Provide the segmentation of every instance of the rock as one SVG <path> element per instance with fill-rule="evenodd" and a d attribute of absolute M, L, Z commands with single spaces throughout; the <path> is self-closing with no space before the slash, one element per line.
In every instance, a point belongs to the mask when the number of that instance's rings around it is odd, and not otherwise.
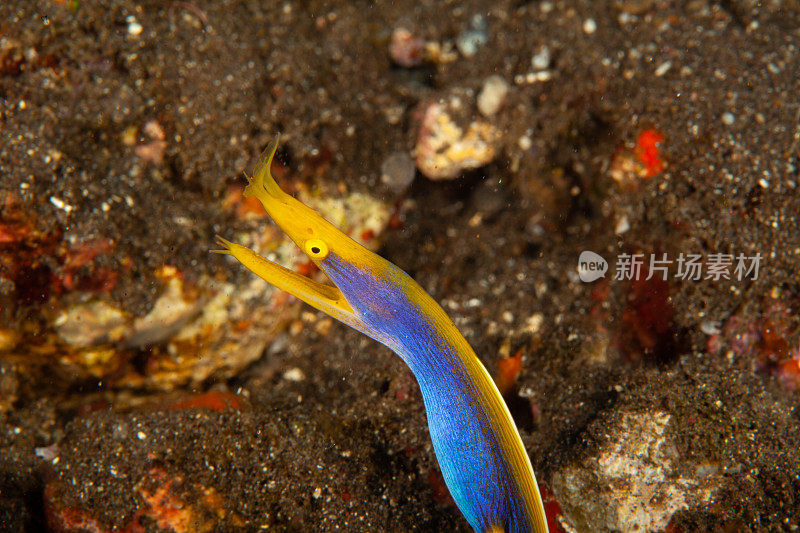
<path fill-rule="evenodd" d="M 125 312 L 104 301 L 95 301 L 76 305 L 63 311 L 54 322 L 57 333 L 64 342 L 76 348 L 82 348 L 101 343 L 115 342 L 121 339 L 128 329 L 128 318 Z"/>
<path fill-rule="evenodd" d="M 457 97 L 452 97 L 448 101 L 430 104 L 425 110 L 415 150 L 417 168 L 427 177 L 433 180 L 444 180 L 457 178 L 463 170 L 478 168 L 491 162 L 496 155 L 495 143 L 499 140 L 500 135 L 494 126 L 479 119 L 474 119 L 464 128 L 458 125 L 449 111 L 461 105 Z"/>
<path fill-rule="evenodd" d="M 662 410 L 648 413 L 625 412 L 620 415 L 615 427 L 607 428 L 608 440 L 600 445 L 593 454 L 561 469 L 554 474 L 552 488 L 562 506 L 565 517 L 576 530 L 602 532 L 610 531 L 643 532 L 660 530 L 666 527 L 674 513 L 693 504 L 710 500 L 715 483 L 714 476 L 707 476 L 702 482 L 677 476 L 677 451 L 667 431 L 671 416 Z"/>

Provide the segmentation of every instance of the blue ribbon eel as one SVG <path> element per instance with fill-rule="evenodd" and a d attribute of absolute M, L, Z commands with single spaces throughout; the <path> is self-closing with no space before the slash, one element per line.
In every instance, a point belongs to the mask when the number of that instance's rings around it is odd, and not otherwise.
<path fill-rule="evenodd" d="M 455 502 L 473 529 L 479 532 L 547 532 L 548 528 L 541 498 L 530 461 L 508 409 L 491 377 L 472 349 L 442 308 L 409 276 L 398 267 L 354 241 L 312 209 L 281 190 L 271 175 L 270 167 L 277 148 L 277 137 L 263 152 L 243 196 L 257 198 L 274 221 L 329 278 L 333 286 L 317 282 L 263 258 L 248 248 L 217 238 L 223 249 L 212 251 L 231 255 L 261 278 L 388 347 L 403 359 L 415 376 L 423 397 L 432 444 L 446 484 Z"/>

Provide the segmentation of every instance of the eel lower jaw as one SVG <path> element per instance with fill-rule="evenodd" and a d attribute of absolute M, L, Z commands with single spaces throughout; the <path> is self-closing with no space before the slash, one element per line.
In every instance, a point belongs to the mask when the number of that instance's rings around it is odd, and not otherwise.
<path fill-rule="evenodd" d="M 353 327 L 362 331 L 369 329 L 343 296 L 342 292 L 336 287 L 320 283 L 266 259 L 249 248 L 233 243 L 217 236 L 217 243 L 223 247 L 210 252 L 233 256 L 251 271 L 272 285 L 294 296 L 315 308 Z"/>

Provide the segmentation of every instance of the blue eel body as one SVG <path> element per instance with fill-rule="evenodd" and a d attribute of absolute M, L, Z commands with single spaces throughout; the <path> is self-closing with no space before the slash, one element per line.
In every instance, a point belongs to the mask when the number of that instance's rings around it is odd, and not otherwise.
<path fill-rule="evenodd" d="M 366 296 L 361 300 L 351 304 L 372 327 L 367 334 L 395 351 L 411 369 L 420 387 L 425 406 L 431 439 L 444 478 L 453 498 L 469 523 L 477 531 L 488 531 L 499 526 L 509 532 L 528 532 L 532 521 L 520 498 L 520 488 L 489 422 L 487 411 L 482 407 L 477 386 L 469 377 L 455 347 L 450 344 L 421 310 L 408 299 L 407 292 L 399 281 L 408 275 L 393 265 L 397 278 L 381 279 L 352 266 L 331 254 L 327 274 L 333 283 L 345 293 L 350 289 Z M 392 332 L 387 335 L 373 335 L 377 332 Z M 379 306 L 370 300 L 379 300 Z M 375 313 L 376 307 L 383 312 Z M 400 344 L 393 339 L 402 339 Z"/>

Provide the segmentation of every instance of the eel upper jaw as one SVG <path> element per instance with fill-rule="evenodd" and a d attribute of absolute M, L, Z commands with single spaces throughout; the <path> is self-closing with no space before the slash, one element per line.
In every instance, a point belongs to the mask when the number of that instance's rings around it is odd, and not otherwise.
<path fill-rule="evenodd" d="M 254 169 L 253 176 L 248 178 L 249 183 L 243 192 L 243 197 L 256 197 L 277 226 L 303 250 L 305 242 L 309 239 L 316 238 L 331 242 L 335 242 L 337 246 L 348 247 L 348 238 L 313 209 L 282 190 L 271 175 L 270 168 L 277 146 L 277 137 L 270 144 L 261 155 Z"/>

